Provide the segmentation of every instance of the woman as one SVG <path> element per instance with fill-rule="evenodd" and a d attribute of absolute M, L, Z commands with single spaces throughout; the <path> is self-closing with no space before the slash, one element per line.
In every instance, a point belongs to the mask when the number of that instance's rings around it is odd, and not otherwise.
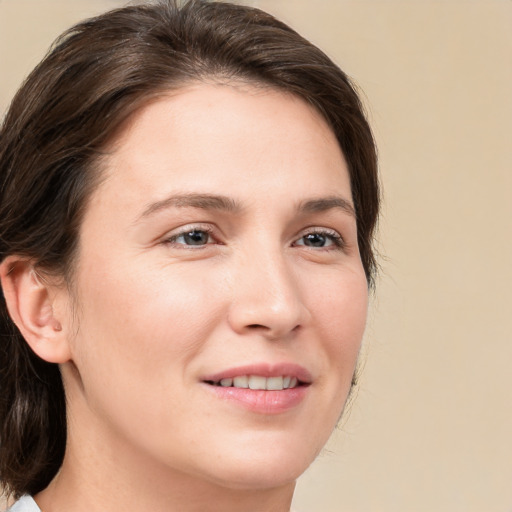
<path fill-rule="evenodd" d="M 3 123 L 0 140 L 0 273 L 2 289 L 0 478 L 8 494 L 20 499 L 12 511 L 259 511 L 289 511 L 296 479 L 319 453 L 339 418 L 350 390 L 366 319 L 367 299 L 375 267 L 371 243 L 378 211 L 378 190 L 374 142 L 360 103 L 347 77 L 320 51 L 283 24 L 259 10 L 224 3 L 192 1 L 180 7 L 169 1 L 117 10 L 78 25 L 63 36 L 18 92 Z"/>

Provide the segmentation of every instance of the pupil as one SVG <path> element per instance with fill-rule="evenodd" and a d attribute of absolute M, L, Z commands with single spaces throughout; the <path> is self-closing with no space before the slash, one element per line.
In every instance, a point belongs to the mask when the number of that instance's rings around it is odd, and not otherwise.
<path fill-rule="evenodd" d="M 190 232 L 183 236 L 185 240 L 188 245 L 202 245 L 207 243 L 208 235 L 206 232 L 202 231 L 195 230 Z"/>
<path fill-rule="evenodd" d="M 324 246 L 326 241 L 325 236 L 315 233 L 314 233 L 307 235 L 305 238 L 305 244 L 309 246 L 318 247 L 322 247 Z"/>

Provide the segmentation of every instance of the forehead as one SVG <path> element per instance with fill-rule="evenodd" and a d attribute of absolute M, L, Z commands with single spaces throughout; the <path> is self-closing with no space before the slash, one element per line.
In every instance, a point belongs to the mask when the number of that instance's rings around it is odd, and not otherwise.
<path fill-rule="evenodd" d="M 145 195 L 153 201 L 175 192 L 209 192 L 249 199 L 256 189 L 271 188 L 285 196 L 302 195 L 308 188 L 310 195 L 325 194 L 327 190 L 344 192 L 350 198 L 350 183 L 346 163 L 334 134 L 321 115 L 301 98 L 278 90 L 241 84 L 233 85 L 197 84 L 170 93 L 150 102 L 135 113 L 115 140 L 104 163 L 106 179 L 102 187 L 122 189 L 129 195 L 131 190 L 141 198 Z"/>

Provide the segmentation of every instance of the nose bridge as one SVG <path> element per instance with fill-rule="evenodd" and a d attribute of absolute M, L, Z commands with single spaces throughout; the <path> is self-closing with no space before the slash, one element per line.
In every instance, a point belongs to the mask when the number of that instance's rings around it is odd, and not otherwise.
<path fill-rule="evenodd" d="M 258 331 L 268 337 L 279 338 L 294 330 L 304 322 L 307 315 L 291 260 L 285 253 L 284 248 L 277 245 L 271 246 L 267 243 L 249 247 L 243 252 L 238 263 L 236 275 L 234 283 L 235 289 L 233 302 L 231 306 L 230 319 L 232 326 L 238 332 Z"/>

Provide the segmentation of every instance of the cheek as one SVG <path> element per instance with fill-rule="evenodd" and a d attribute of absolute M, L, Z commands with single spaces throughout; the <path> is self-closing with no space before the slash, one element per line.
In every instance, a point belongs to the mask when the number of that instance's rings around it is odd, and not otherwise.
<path fill-rule="evenodd" d="M 78 357 L 97 357 L 101 354 L 102 361 L 109 360 L 117 367 L 124 364 L 131 366 L 130 372 L 147 376 L 149 367 L 153 376 L 164 362 L 175 364 L 186 362 L 200 346 L 221 313 L 220 291 L 208 284 L 206 276 L 200 272 L 185 272 L 172 268 L 159 268 L 152 272 L 145 265 L 140 272 L 133 271 L 136 265 L 130 265 L 132 271 L 123 272 L 121 265 L 99 275 L 91 269 L 82 272 L 87 278 L 82 281 L 80 289 L 80 331 L 86 338 L 86 347 L 77 347 Z M 96 361 L 98 368 L 105 366 L 101 361 Z"/>
<path fill-rule="evenodd" d="M 315 320 L 324 350 L 325 358 L 325 374 L 330 377 L 325 381 L 325 386 L 332 386 L 331 392 L 326 395 L 333 397 L 333 413 L 338 416 L 350 390 L 366 325 L 368 302 L 368 293 L 367 282 L 362 272 L 348 272 L 341 275 L 338 279 L 334 279 L 324 286 L 323 292 L 312 297 L 312 307 L 315 311 Z"/>
<path fill-rule="evenodd" d="M 81 281 L 77 301 L 79 305 L 78 334 L 75 340 L 73 359 L 80 375 L 81 385 L 88 408 L 104 424 L 118 432 L 124 432 L 134 440 L 141 438 L 149 428 L 156 433 L 168 431 L 172 411 L 187 409 L 186 396 L 180 392 L 187 376 L 185 370 L 200 351 L 220 316 L 220 301 L 212 286 L 206 294 L 203 289 L 209 287 L 201 275 L 161 269 L 153 275 L 146 267 L 144 272 L 124 272 L 120 266 L 101 275 L 90 270 L 81 274 L 88 277 Z"/>
<path fill-rule="evenodd" d="M 354 348 L 358 350 L 365 329 L 368 304 L 368 290 L 366 280 L 362 272 L 347 271 L 324 282 L 324 286 L 317 291 L 311 298 L 311 308 L 314 312 L 314 318 L 318 323 L 318 327 L 325 331 L 326 339 L 334 341 L 334 347 Z"/>

